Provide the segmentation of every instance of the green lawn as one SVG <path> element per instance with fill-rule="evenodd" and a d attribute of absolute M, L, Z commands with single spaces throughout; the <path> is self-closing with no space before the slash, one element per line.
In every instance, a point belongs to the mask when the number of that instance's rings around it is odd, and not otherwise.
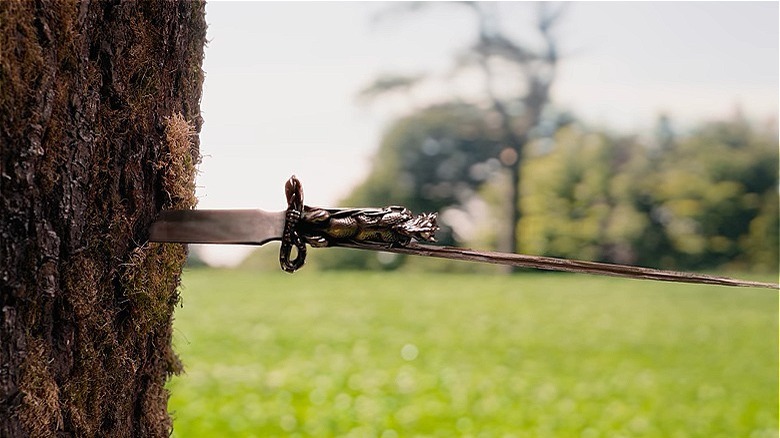
<path fill-rule="evenodd" d="M 325 273 L 305 270 L 295 274 L 193 269 L 183 276 L 183 307 L 176 311 L 174 342 L 187 371 L 169 384 L 176 437 L 257 436 L 315 436 L 398 437 L 416 436 L 535 437 L 778 437 L 778 293 L 772 290 L 683 285 L 571 275 L 531 274 L 511 276 L 387 273 Z"/>

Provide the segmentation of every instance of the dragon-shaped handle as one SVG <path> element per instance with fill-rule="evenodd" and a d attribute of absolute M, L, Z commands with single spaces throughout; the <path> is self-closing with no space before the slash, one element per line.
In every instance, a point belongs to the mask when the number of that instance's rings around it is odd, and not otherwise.
<path fill-rule="evenodd" d="M 287 217 L 280 255 L 280 262 L 283 269 L 288 272 L 293 272 L 301 267 L 305 261 L 306 251 L 305 243 L 317 247 L 338 246 L 342 244 L 361 245 L 375 247 L 396 247 L 408 245 L 412 240 L 425 241 L 435 241 L 434 234 L 439 228 L 437 224 L 437 213 L 425 213 L 415 216 L 406 208 L 399 206 L 393 206 L 382 208 L 352 208 L 338 209 L 311 207 L 303 205 L 303 191 L 301 182 L 294 175 L 286 182 L 285 189 L 288 202 Z M 298 253 L 295 259 L 289 259 L 293 246 L 297 247 Z"/>

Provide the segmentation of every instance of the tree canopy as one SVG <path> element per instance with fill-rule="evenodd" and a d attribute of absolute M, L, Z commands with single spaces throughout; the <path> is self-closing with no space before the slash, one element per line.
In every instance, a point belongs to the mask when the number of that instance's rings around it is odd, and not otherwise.
<path fill-rule="evenodd" d="M 602 130 L 590 130 L 578 123 L 559 124 L 552 136 L 534 139 L 525 152 L 520 185 L 520 201 L 524 215 L 518 225 L 518 247 L 525 253 L 680 269 L 709 269 L 723 266 L 742 269 L 777 270 L 778 261 L 778 155 L 775 131 L 756 127 L 739 117 L 729 120 L 705 123 L 685 134 L 676 136 L 669 128 L 670 120 L 662 118 L 656 138 L 614 135 Z M 443 230 L 439 238 L 446 244 L 494 246 L 501 237 L 496 231 L 496 220 L 505 206 L 500 191 L 502 144 L 491 123 L 491 112 L 464 103 L 433 106 L 396 121 L 385 134 L 369 177 L 344 202 L 349 205 L 382 205 L 389 202 L 404 205 L 415 211 L 440 211 Z M 372 254 L 332 258 L 326 266 L 375 266 Z M 465 220 L 481 231 L 468 236 L 458 232 L 458 223 Z M 485 208 L 489 212 L 479 221 L 474 215 Z M 384 267 L 396 267 L 398 260 Z"/>

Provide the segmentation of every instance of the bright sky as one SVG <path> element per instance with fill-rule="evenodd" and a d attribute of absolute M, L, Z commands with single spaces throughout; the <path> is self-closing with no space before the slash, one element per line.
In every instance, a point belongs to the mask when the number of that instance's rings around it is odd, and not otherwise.
<path fill-rule="evenodd" d="M 454 54 L 474 40 L 474 18 L 463 8 L 435 4 L 424 11 L 378 22 L 372 20 L 376 13 L 395 4 L 374 2 L 211 2 L 207 4 L 208 40 L 203 67 L 206 73 L 201 110 L 205 121 L 201 134 L 203 161 L 197 181 L 199 208 L 256 208 L 284 210 L 283 184 L 294 173 L 304 184 L 307 205 L 334 206 L 367 173 L 385 127 L 411 105 L 421 105 L 420 97 L 396 100 L 394 106 L 359 104 L 355 95 L 381 73 L 443 72 L 451 65 Z M 778 2 L 573 2 L 557 29 L 563 58 L 553 90 L 553 102 L 587 122 L 621 130 L 640 130 L 652 127 L 658 114 L 664 111 L 680 129 L 699 121 L 727 117 L 739 106 L 746 115 L 759 121 L 778 117 Z M 498 16 L 503 27 L 524 35 L 534 11 L 534 4 L 509 2 L 498 4 Z M 206 260 L 228 263 L 242 256 L 247 248 L 209 246 L 202 251 Z"/>

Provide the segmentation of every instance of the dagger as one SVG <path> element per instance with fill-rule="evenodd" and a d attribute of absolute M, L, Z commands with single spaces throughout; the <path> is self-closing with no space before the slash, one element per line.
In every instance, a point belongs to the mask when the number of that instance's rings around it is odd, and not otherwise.
<path fill-rule="evenodd" d="M 280 254 L 280 265 L 286 272 L 294 272 L 303 266 L 307 252 L 306 245 L 317 247 L 340 247 L 513 266 L 519 267 L 649 280 L 729 286 L 779 289 L 778 284 L 744 280 L 726 277 L 589 261 L 497 252 L 428 244 L 423 242 L 435 242 L 434 233 L 438 230 L 436 213 L 425 213 L 415 216 L 408 209 L 398 206 L 379 208 L 319 208 L 304 205 L 302 183 L 293 175 L 284 186 L 289 208 L 285 211 L 269 212 L 259 209 L 233 210 L 177 210 L 163 211 L 151 226 L 149 241 L 156 242 L 212 244 L 229 244 L 262 245 L 272 241 L 281 241 Z M 293 248 L 298 251 L 293 258 Z"/>

